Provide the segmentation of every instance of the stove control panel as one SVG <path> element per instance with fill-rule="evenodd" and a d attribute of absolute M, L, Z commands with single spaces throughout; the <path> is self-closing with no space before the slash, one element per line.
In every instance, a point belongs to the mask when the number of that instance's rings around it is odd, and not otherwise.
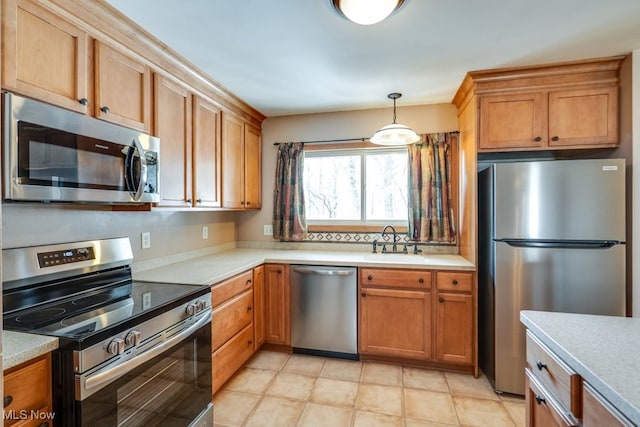
<path fill-rule="evenodd" d="M 91 260 L 95 259 L 94 247 L 83 247 L 85 248 L 80 248 L 60 250 L 55 251 L 38 253 L 37 255 L 39 266 L 40 268 L 51 267 L 66 264 Z"/>

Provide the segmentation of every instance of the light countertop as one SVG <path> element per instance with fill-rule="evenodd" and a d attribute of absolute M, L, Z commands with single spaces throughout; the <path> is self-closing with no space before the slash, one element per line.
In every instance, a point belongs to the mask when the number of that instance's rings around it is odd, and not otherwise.
<path fill-rule="evenodd" d="M 588 383 L 635 424 L 640 425 L 640 375 L 637 368 L 640 354 L 640 318 L 632 318 L 532 311 L 522 311 L 520 315 L 521 322 L 537 337 Z"/>
<path fill-rule="evenodd" d="M 58 348 L 58 339 L 53 337 L 8 331 L 2 331 L 3 362 L 3 370 L 6 370 L 34 358 L 52 351 Z"/>
<path fill-rule="evenodd" d="M 156 262 L 155 267 L 134 273 L 134 280 L 186 284 L 211 285 L 265 263 L 273 263 L 377 267 L 423 269 L 437 269 L 475 271 L 475 266 L 462 257 L 455 255 L 374 254 L 361 252 L 306 250 L 235 249 L 234 249 L 163 265 L 161 261 Z M 7 369 L 58 348 L 58 339 L 49 337 L 8 331 L 3 331 L 3 368 Z"/>
<path fill-rule="evenodd" d="M 360 252 L 305 250 L 236 249 L 235 249 L 230 250 L 174 263 L 134 273 L 135 280 L 191 284 L 210 285 L 265 263 L 274 263 L 374 267 L 400 268 L 413 269 L 433 269 L 474 271 L 475 267 L 472 263 L 458 255 L 436 255 L 388 254 Z"/>

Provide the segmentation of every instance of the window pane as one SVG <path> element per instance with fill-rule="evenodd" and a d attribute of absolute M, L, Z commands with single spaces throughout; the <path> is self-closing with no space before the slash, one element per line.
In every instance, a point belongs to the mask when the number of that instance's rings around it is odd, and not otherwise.
<path fill-rule="evenodd" d="M 406 151 L 393 153 L 367 153 L 366 158 L 366 220 L 373 220 L 402 221 L 408 219 L 407 182 L 407 164 L 408 160 Z"/>
<path fill-rule="evenodd" d="M 361 220 L 361 163 L 360 156 L 326 156 L 320 157 L 306 156 L 304 167 L 305 207 L 307 219 L 312 220 Z"/>

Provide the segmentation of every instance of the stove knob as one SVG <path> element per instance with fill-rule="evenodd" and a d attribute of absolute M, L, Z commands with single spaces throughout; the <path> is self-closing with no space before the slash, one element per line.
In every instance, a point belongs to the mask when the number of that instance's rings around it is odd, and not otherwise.
<path fill-rule="evenodd" d="M 125 341 L 126 345 L 131 346 L 136 346 L 140 344 L 141 340 L 141 334 L 139 331 L 131 330 L 125 337 Z"/>
<path fill-rule="evenodd" d="M 197 310 L 197 304 L 195 303 L 191 303 L 187 305 L 186 310 L 186 314 L 189 316 L 191 316 L 195 314 Z"/>
<path fill-rule="evenodd" d="M 125 341 L 119 338 L 115 338 L 107 345 L 107 349 L 106 349 L 108 353 L 114 355 L 118 355 L 123 353 L 125 349 Z"/>
<path fill-rule="evenodd" d="M 207 305 L 205 300 L 199 300 L 198 303 L 198 311 L 202 311 L 206 309 Z"/>

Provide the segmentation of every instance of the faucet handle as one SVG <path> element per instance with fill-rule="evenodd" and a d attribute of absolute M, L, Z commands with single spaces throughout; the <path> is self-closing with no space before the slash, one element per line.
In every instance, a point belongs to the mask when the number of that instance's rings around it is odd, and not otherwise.
<path fill-rule="evenodd" d="M 372 253 L 377 253 L 377 248 L 378 240 L 376 239 L 374 240 L 373 241 L 373 249 Z"/>

